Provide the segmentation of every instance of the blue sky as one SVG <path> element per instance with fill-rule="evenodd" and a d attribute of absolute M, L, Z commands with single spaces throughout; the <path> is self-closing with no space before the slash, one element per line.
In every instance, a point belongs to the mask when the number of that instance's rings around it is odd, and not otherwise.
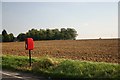
<path fill-rule="evenodd" d="M 39 29 L 43 28 L 41 29 L 52 28 L 50 29 L 59 28 L 57 29 L 64 28 L 73 28 L 77 30 L 78 34 L 78 35 L 77 39 L 94 38 L 98 38 L 100 37 L 104 38 L 117 37 L 118 35 L 118 6 L 117 2 L 3 2 L 2 5 L 2 23 L 3 29 L 6 29 L 8 33 L 12 32 L 16 37 L 19 33 L 23 32 L 27 32 L 30 29 L 34 28 Z"/>

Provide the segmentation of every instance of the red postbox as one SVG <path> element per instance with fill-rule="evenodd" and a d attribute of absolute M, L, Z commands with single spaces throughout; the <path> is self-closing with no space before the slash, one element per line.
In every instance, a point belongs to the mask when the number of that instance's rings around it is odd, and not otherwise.
<path fill-rule="evenodd" d="M 26 38 L 25 43 L 25 49 L 28 50 L 33 50 L 34 47 L 34 43 L 32 38 Z"/>
<path fill-rule="evenodd" d="M 25 49 L 28 50 L 29 50 L 29 61 L 31 67 L 31 49 L 32 51 L 34 47 L 34 43 L 32 38 L 26 38 L 25 43 Z"/>

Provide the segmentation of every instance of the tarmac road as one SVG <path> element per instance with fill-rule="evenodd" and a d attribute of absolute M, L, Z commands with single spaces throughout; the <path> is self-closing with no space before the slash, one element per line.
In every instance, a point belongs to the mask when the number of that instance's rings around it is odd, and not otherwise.
<path fill-rule="evenodd" d="M 29 73 L 15 72 L 5 70 L 1 70 L 3 71 L 0 71 L 0 73 L 2 76 L 2 80 L 47 80 L 47 79 L 43 77 L 39 77 L 31 74 Z"/>
<path fill-rule="evenodd" d="M 25 80 L 21 78 L 16 78 L 16 77 L 3 74 L 2 73 L 2 78 L 3 76 L 2 80 Z"/>

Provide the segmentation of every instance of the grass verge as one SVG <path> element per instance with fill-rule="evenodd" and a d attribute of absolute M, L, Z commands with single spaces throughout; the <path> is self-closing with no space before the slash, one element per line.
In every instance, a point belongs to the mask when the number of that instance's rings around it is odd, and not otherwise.
<path fill-rule="evenodd" d="M 2 68 L 5 69 L 16 70 L 29 72 L 36 73 L 38 75 L 42 75 L 47 77 L 56 78 L 91 78 L 89 79 L 96 78 L 103 78 L 116 79 L 120 79 L 120 65 L 118 64 L 109 63 L 101 62 L 94 62 L 82 61 L 76 60 L 60 59 L 52 58 L 48 57 L 38 58 L 32 58 L 32 66 L 30 67 L 29 68 L 28 57 L 22 56 L 2 56 Z"/>

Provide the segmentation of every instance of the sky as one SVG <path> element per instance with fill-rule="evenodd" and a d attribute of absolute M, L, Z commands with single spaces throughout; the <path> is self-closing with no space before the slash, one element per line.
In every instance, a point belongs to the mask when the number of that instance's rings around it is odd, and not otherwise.
<path fill-rule="evenodd" d="M 2 2 L 2 29 L 6 29 L 8 33 L 13 33 L 15 37 L 16 36 L 20 33 L 22 32 L 24 33 L 33 28 L 38 29 L 45 29 L 49 28 L 52 29 L 59 28 L 57 29 L 64 28 L 74 28 L 77 32 L 78 34 L 77 39 L 86 39 L 103 38 L 114 38 L 118 37 L 118 3 L 116 2 Z"/>

